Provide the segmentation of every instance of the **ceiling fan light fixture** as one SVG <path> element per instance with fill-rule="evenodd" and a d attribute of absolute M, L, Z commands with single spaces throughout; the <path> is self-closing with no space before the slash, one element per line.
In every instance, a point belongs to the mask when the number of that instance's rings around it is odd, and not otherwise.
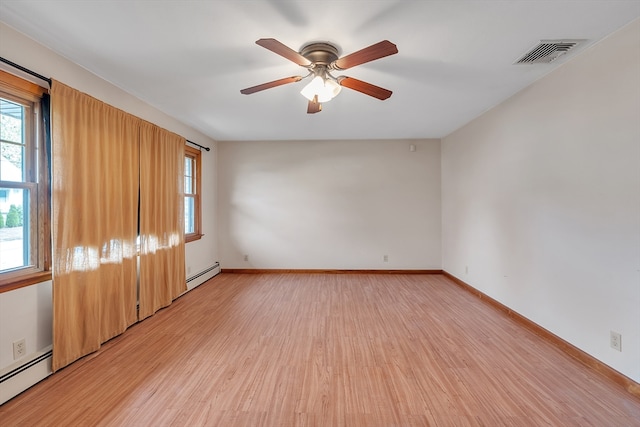
<path fill-rule="evenodd" d="M 340 58 L 338 48 L 329 42 L 313 42 L 303 46 L 299 52 L 295 51 L 277 40 L 272 38 L 264 38 L 256 41 L 258 45 L 275 53 L 306 69 L 309 73 L 306 77 L 294 76 L 281 79 L 242 89 L 241 94 L 247 95 L 302 80 L 312 76 L 311 80 L 300 92 L 308 101 L 307 113 L 312 114 L 321 111 L 322 103 L 330 101 L 340 93 L 343 86 L 353 90 L 383 101 L 391 96 L 391 91 L 351 77 L 345 76 L 334 77 L 329 72 L 344 70 L 398 53 L 397 45 L 385 40 Z"/>
<path fill-rule="evenodd" d="M 317 95 L 317 102 L 322 103 L 329 101 L 339 94 L 341 87 L 336 81 L 325 78 L 317 74 L 300 92 L 302 95 L 310 101 L 314 101 Z"/>
<path fill-rule="evenodd" d="M 320 76 L 316 75 L 300 92 L 302 95 L 310 101 L 313 101 L 315 96 L 319 94 L 319 92 L 323 90 L 324 84 L 323 80 Z"/>
<path fill-rule="evenodd" d="M 342 88 L 336 80 L 332 79 L 326 79 L 325 82 L 325 88 L 332 94 L 332 98 L 333 98 L 339 94 Z"/>

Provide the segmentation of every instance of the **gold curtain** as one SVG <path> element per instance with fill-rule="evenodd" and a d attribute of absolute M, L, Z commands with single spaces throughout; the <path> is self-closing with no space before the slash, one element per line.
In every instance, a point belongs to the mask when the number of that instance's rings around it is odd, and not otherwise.
<path fill-rule="evenodd" d="M 139 295 L 139 319 L 141 320 L 151 315 L 161 308 L 169 305 L 178 296 L 186 290 L 184 224 L 184 138 L 148 123 L 142 123 L 140 133 L 140 272 Z"/>
<path fill-rule="evenodd" d="M 53 201 L 52 217 L 53 253 L 53 367 L 54 371 L 99 348 L 101 343 L 119 334 L 136 321 L 136 251 L 138 188 L 138 136 L 140 120 L 117 109 L 55 81 L 52 86 L 52 157 L 53 177 L 52 181 Z"/>

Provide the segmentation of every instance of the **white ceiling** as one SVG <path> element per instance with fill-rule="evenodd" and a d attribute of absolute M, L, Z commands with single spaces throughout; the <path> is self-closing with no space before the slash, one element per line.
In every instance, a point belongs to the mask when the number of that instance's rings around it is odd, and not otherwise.
<path fill-rule="evenodd" d="M 169 0 L 89 1 L 67 0 L 1 0 L 0 20 L 148 103 L 217 140 L 278 140 L 404 138 L 437 138 L 446 136 L 640 15 L 640 0 L 441 1 L 411 0 L 368 1 L 364 0 L 316 1 Z M 242 96 L 239 89 L 294 75 L 306 75 L 306 70 L 253 43 L 260 38 L 275 38 L 295 50 L 312 41 L 330 41 L 339 47 L 343 56 L 387 38 L 398 46 L 398 54 L 340 72 L 394 91 L 390 99 L 383 101 L 346 89 L 314 116 L 306 114 L 307 101 L 299 93 L 305 81 Z M 514 61 L 542 39 L 588 39 L 586 44 L 550 65 L 513 65 Z"/>

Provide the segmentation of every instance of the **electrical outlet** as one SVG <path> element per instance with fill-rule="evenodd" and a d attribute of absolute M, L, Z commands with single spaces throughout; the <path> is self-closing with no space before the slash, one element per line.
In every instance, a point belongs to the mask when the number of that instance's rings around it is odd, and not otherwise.
<path fill-rule="evenodd" d="M 610 331 L 610 347 L 614 349 L 621 352 L 622 350 L 622 345 L 621 341 L 622 339 L 621 334 L 613 331 Z"/>
<path fill-rule="evenodd" d="M 13 359 L 16 360 L 21 358 L 25 356 L 26 354 L 26 341 L 24 338 L 17 341 L 13 342 Z"/>
<path fill-rule="evenodd" d="M 249 257 L 246 253 L 243 258 L 245 262 L 249 260 Z"/>
<path fill-rule="evenodd" d="M 388 255 L 384 255 L 383 258 L 383 262 L 388 262 Z"/>

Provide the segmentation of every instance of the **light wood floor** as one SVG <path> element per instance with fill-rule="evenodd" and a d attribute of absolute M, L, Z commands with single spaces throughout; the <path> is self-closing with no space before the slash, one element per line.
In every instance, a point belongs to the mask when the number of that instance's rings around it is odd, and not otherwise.
<path fill-rule="evenodd" d="M 640 426 L 640 399 L 586 367 L 440 275 L 294 274 L 222 274 L 180 298 L 171 306 L 107 343 L 100 351 L 69 366 L 0 407 L 0 426 L 51 426 L 427 426 Z"/>

